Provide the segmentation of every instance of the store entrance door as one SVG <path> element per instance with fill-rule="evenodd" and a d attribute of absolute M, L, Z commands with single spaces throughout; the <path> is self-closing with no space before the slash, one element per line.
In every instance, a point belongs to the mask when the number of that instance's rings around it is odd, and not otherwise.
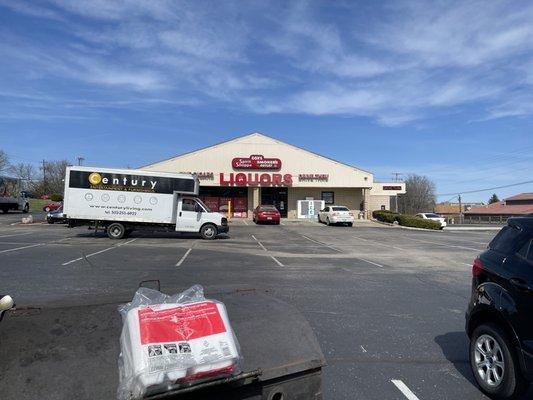
<path fill-rule="evenodd" d="M 288 188 L 268 187 L 261 187 L 261 205 L 274 205 L 278 210 L 282 218 L 287 218 Z"/>

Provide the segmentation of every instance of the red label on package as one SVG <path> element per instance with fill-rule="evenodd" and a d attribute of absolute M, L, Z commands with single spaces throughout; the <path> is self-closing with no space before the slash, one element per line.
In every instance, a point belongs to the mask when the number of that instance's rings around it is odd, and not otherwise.
<path fill-rule="evenodd" d="M 149 307 L 138 310 L 141 344 L 143 345 L 151 343 L 171 342 L 195 339 L 215 334 L 226 332 L 226 328 L 216 304 L 211 302 L 204 302 L 160 310 L 154 310 Z"/>

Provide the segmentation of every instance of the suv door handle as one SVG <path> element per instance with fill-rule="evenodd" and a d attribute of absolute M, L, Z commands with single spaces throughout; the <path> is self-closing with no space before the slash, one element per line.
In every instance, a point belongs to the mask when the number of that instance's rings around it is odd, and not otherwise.
<path fill-rule="evenodd" d="M 518 278 L 512 278 L 508 281 L 519 290 L 524 291 L 531 291 L 531 289 L 529 285 L 523 280 Z"/>

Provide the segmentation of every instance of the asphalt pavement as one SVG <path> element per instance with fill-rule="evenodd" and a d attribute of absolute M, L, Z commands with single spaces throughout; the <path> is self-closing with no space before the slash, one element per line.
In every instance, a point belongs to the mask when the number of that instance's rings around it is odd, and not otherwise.
<path fill-rule="evenodd" d="M 159 279 L 164 293 L 176 293 L 196 283 L 204 286 L 206 295 L 239 290 L 255 290 L 291 304 L 307 318 L 317 337 L 328 364 L 324 371 L 324 398 L 330 399 L 485 399 L 473 382 L 468 363 L 468 344 L 464 329 L 464 312 L 469 298 L 472 262 L 494 235 L 495 231 L 418 231 L 393 228 L 371 223 L 356 223 L 354 227 L 330 227 L 312 222 L 288 223 L 277 226 L 258 225 L 233 220 L 229 234 L 212 241 L 205 241 L 193 235 L 134 233 L 128 239 L 116 241 L 82 228 L 69 229 L 63 225 L 34 224 L 26 225 L 15 224 L 14 214 L 0 215 L 0 292 L 12 294 L 19 307 L 50 307 L 111 303 L 129 300 L 141 280 Z"/>

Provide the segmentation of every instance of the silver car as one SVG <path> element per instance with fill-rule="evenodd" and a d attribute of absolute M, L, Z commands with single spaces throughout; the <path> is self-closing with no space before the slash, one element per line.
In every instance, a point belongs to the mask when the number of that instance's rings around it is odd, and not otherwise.
<path fill-rule="evenodd" d="M 318 216 L 318 221 L 325 223 L 328 225 L 337 224 L 345 224 L 349 226 L 353 226 L 354 220 L 354 216 L 347 207 L 334 205 L 332 206 L 327 206 L 323 209 L 319 211 Z"/>

